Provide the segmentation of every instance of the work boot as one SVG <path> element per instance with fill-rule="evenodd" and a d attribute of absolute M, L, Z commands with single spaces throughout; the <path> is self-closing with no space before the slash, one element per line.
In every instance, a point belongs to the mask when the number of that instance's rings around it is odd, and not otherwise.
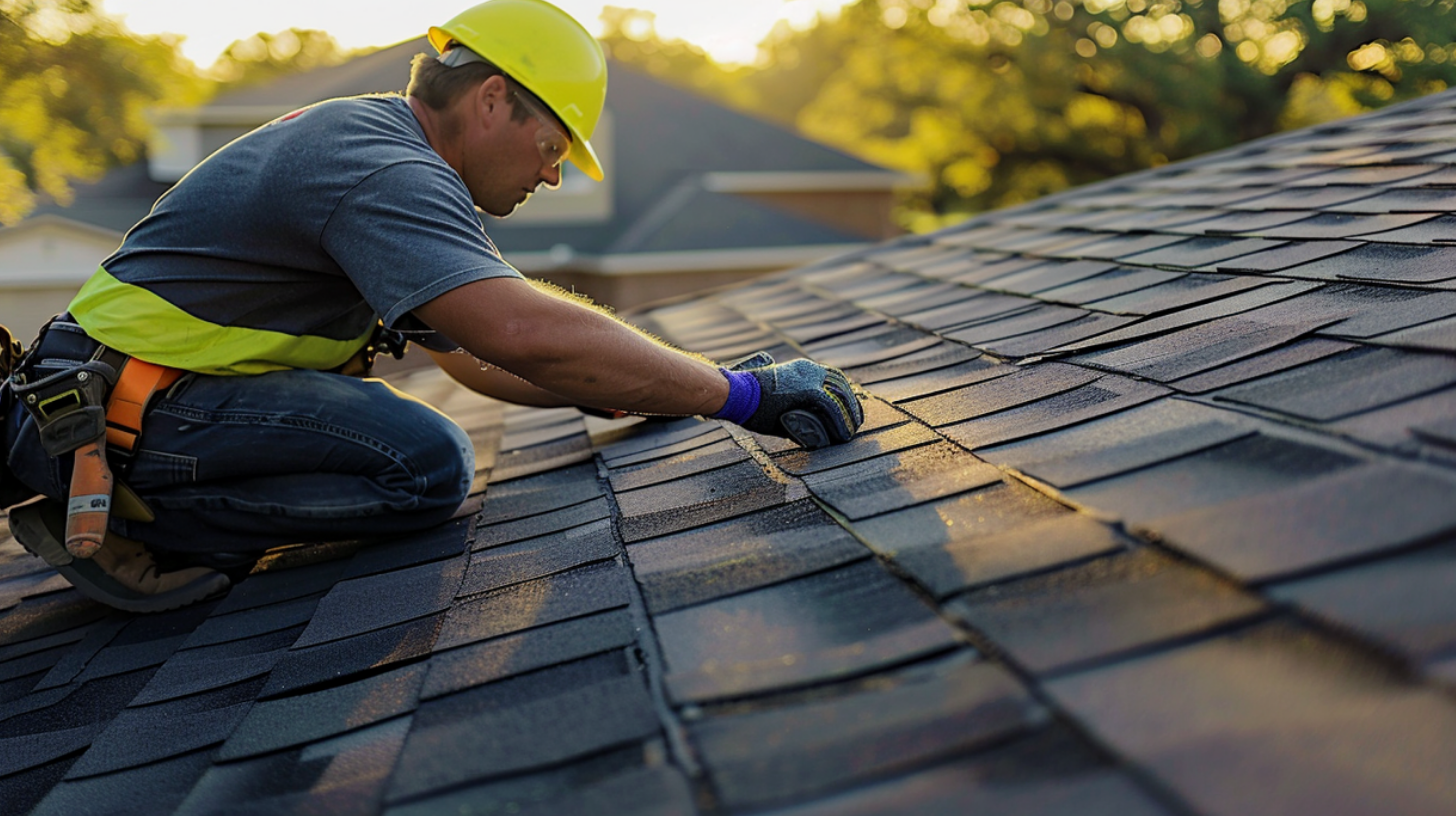
<path fill-rule="evenodd" d="M 18 542 L 30 552 L 40 557 L 64 576 L 78 591 L 94 600 L 125 611 L 141 613 L 160 612 L 177 608 L 224 593 L 232 585 L 226 576 L 202 566 L 163 572 L 142 543 L 108 532 L 101 547 L 92 559 L 74 558 L 64 547 L 65 513 L 60 502 L 44 500 L 31 504 L 12 508 L 9 512 L 11 530 Z"/>

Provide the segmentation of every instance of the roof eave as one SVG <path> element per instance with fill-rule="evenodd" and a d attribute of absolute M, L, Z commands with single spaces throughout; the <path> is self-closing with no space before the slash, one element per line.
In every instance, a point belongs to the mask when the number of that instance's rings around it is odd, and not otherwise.
<path fill-rule="evenodd" d="M 528 273 L 559 272 L 579 272 L 607 276 L 743 270 L 766 270 L 793 267 L 860 250 L 871 244 L 857 243 L 743 249 L 720 249 L 660 252 L 619 253 L 600 255 L 577 254 L 568 247 L 560 247 L 549 251 L 512 253 L 508 260 L 521 271 Z"/>

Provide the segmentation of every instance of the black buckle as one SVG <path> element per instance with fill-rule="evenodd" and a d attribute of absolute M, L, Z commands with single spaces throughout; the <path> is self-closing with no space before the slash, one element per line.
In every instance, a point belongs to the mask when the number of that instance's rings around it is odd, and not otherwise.
<path fill-rule="evenodd" d="M 72 452 L 83 445 L 104 438 L 106 431 L 106 398 L 118 375 L 117 367 L 101 359 L 94 358 L 86 363 L 30 383 L 23 372 L 12 376 L 11 388 L 19 404 L 23 405 L 36 421 L 43 447 L 49 456 L 58 457 Z"/>

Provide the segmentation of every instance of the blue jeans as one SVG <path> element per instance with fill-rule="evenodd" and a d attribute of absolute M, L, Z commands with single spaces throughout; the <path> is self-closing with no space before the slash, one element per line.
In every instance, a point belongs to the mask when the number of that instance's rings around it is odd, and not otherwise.
<path fill-rule="evenodd" d="M 141 441 L 125 481 L 155 511 L 156 521 L 147 523 L 111 518 L 111 529 L 157 549 L 185 552 L 257 550 L 288 543 L 384 536 L 423 529 L 448 519 L 468 495 L 474 472 L 473 446 L 465 432 L 441 412 L 379 380 L 364 380 L 318 371 L 289 370 L 242 378 L 188 374 L 153 404 L 145 419 Z M 41 448 L 33 419 L 17 405 L 4 421 L 9 473 L 31 490 L 57 499 L 68 494 L 72 456 L 50 459 Z M 90 356 L 84 349 L 95 341 L 54 327 L 41 342 L 38 365 L 44 374 Z"/>

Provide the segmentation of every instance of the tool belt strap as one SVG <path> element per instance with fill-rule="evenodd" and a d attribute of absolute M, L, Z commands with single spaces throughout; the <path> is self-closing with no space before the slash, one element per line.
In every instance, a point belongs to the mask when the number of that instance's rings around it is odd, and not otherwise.
<path fill-rule="evenodd" d="M 147 405 L 155 394 L 170 387 L 184 374 L 183 370 L 153 364 L 134 358 L 127 358 L 121 368 L 117 381 L 107 402 L 106 419 L 106 439 L 109 447 L 128 453 L 133 452 L 140 437 L 144 413 Z"/>

